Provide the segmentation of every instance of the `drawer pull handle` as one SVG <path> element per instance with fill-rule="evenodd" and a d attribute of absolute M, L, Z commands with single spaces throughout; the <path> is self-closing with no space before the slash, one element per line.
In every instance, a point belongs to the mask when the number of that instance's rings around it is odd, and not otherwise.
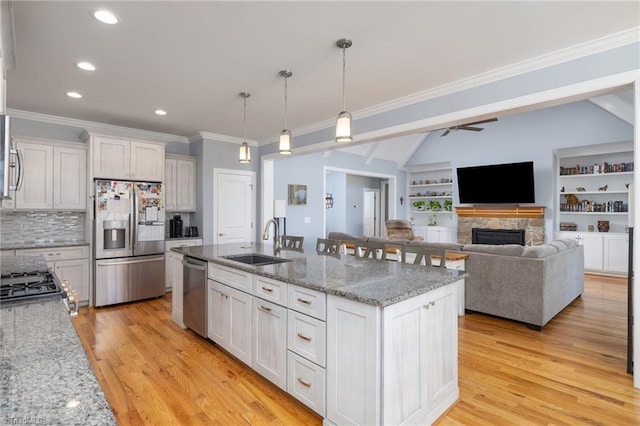
<path fill-rule="evenodd" d="M 308 342 L 309 342 L 313 339 L 312 338 L 302 335 L 304 334 L 298 333 L 297 332 L 297 336 L 302 339 Z"/>
<path fill-rule="evenodd" d="M 262 286 L 262 288 L 261 286 L 262 290 L 270 293 L 273 292 L 273 289 Z"/>
<path fill-rule="evenodd" d="M 262 305 L 261 304 L 260 309 L 261 309 L 266 312 L 270 312 L 273 310 L 270 308 L 266 307 Z"/>
<path fill-rule="evenodd" d="M 304 304 L 310 305 L 313 302 L 304 299 L 298 298 L 297 297 L 297 301 Z"/>
<path fill-rule="evenodd" d="M 311 387 L 311 383 L 306 382 L 302 379 L 299 377 L 298 376 L 297 380 L 299 383 L 308 388 L 310 388 Z"/>

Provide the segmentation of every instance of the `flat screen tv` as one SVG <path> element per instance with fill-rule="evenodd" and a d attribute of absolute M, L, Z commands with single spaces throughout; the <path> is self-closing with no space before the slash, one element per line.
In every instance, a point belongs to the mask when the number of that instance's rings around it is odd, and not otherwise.
<path fill-rule="evenodd" d="M 457 168 L 457 179 L 459 195 L 459 203 L 464 204 L 508 204 L 535 203 L 534 172 L 533 161 L 516 163 L 498 164 Z"/>

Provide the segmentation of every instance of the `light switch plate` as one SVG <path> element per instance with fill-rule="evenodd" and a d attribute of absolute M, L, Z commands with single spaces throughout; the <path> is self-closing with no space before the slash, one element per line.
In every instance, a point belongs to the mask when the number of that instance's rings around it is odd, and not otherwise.
<path fill-rule="evenodd" d="M 311 218 L 309 217 L 305 217 L 304 219 L 304 223 L 307 224 L 311 222 Z"/>

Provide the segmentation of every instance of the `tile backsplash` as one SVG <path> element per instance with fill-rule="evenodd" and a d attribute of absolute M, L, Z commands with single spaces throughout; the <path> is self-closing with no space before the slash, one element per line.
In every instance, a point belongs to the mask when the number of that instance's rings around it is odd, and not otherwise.
<path fill-rule="evenodd" d="M 0 211 L 0 237 L 2 245 L 22 243 L 58 241 L 85 242 L 85 212 L 74 212 L 58 211 L 54 212 L 46 211 Z"/>

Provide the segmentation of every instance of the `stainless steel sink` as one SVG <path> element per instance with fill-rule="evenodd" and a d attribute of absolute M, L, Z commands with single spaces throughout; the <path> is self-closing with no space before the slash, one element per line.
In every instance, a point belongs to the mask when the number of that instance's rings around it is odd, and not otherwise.
<path fill-rule="evenodd" d="M 265 255 L 254 253 L 250 254 L 241 254 L 237 255 L 221 256 L 222 258 L 250 265 L 257 266 L 262 266 L 266 265 L 282 263 L 291 261 L 288 259 L 279 258 L 272 256 Z"/>

